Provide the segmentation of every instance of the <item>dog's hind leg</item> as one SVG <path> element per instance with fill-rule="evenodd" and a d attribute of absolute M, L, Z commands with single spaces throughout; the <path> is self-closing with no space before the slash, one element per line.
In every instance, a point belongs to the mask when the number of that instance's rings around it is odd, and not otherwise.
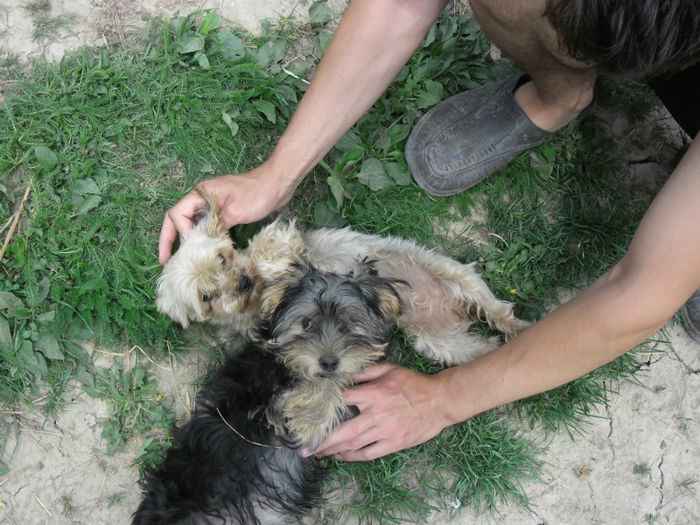
<path fill-rule="evenodd" d="M 497 348 L 500 342 L 498 336 L 488 337 L 468 330 L 469 323 L 457 325 L 453 325 L 451 330 L 440 331 L 434 330 L 426 331 L 415 325 L 400 325 L 403 330 L 409 337 L 416 351 L 430 358 L 449 366 L 457 365 L 469 362 Z"/>
<path fill-rule="evenodd" d="M 462 264 L 447 257 L 435 254 L 435 260 L 424 260 L 417 265 L 421 270 L 426 272 L 439 283 L 439 286 L 445 289 L 443 300 L 451 302 L 454 309 L 474 321 L 478 320 L 484 322 L 503 333 L 507 339 L 514 337 L 530 324 L 514 316 L 512 303 L 500 300 L 496 297 L 481 277 L 473 268 L 473 264 Z M 420 294 L 426 291 L 420 287 L 416 289 Z"/>
<path fill-rule="evenodd" d="M 499 342 L 499 337 L 488 337 L 468 330 L 476 319 L 488 322 L 496 314 L 506 319 L 508 315 L 512 315 L 512 304 L 497 300 L 484 283 L 485 290 L 477 284 L 468 296 L 452 282 L 428 272 L 419 266 L 408 265 L 400 271 L 411 285 L 400 289 L 401 298 L 405 308 L 397 323 L 410 337 L 417 351 L 446 364 L 461 364 L 472 360 L 496 348 Z"/>

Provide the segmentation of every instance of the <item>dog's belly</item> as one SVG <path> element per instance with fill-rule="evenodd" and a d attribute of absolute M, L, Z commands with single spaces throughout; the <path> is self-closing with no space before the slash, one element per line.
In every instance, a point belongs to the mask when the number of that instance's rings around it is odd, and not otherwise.
<path fill-rule="evenodd" d="M 322 229 L 304 233 L 310 262 L 320 270 L 343 274 L 352 271 L 358 261 L 367 258 L 375 261 L 375 267 L 380 276 L 404 281 L 408 284 L 397 288 L 404 307 L 399 323 L 437 330 L 468 318 L 468 306 L 455 295 L 446 285 L 451 267 L 462 265 L 410 241 L 398 238 L 364 234 L 346 229 Z"/>

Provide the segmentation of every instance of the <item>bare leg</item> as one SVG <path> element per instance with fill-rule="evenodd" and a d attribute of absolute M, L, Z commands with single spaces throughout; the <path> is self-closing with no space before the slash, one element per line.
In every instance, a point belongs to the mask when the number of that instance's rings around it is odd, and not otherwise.
<path fill-rule="evenodd" d="M 472 9 L 483 30 L 490 40 L 531 76 L 532 82 L 524 83 L 515 93 L 515 100 L 537 126 L 548 131 L 556 131 L 570 122 L 592 101 L 596 75 L 596 69 L 593 64 L 577 61 L 560 51 L 556 33 L 543 14 L 544 0 L 471 0 Z"/>

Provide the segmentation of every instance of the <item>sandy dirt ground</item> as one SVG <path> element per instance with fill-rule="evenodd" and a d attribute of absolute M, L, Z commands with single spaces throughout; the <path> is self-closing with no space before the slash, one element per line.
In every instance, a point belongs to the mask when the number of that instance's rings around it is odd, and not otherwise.
<path fill-rule="evenodd" d="M 477 514 L 467 508 L 452 522 L 458 524 L 558 525 L 591 524 L 679 524 L 700 523 L 699 475 L 700 465 L 700 345 L 691 341 L 682 327 L 669 322 L 664 329 L 673 345 L 673 351 L 649 354 L 650 368 L 639 377 L 644 386 L 625 382 L 614 386 L 619 391 L 574 440 L 564 432 L 547 439 L 539 431 L 529 437 L 543 446 L 542 459 L 546 462 L 544 483 L 526 482 L 522 485 L 532 504 L 531 511 L 505 507 Z M 107 456 L 99 422 L 108 416 L 106 404 L 85 394 L 76 385 L 67 407 L 47 422 L 38 414 L 21 413 L 17 434 L 9 437 L 8 450 L 14 450 L 9 474 L 0 479 L 0 523 L 23 525 L 46 524 L 127 524 L 139 501 L 138 474 L 132 465 L 139 442 L 129 443 L 123 453 Z M 35 22 L 27 8 L 31 1 L 0 0 L 0 51 L 14 53 L 24 59 L 44 53 L 54 60 L 83 44 L 98 45 L 128 36 L 130 31 L 145 24 L 145 15 L 169 15 L 213 7 L 226 19 L 257 31 L 260 19 L 291 15 L 304 17 L 311 1 L 235 0 L 222 1 L 116 0 L 51 0 L 50 16 L 70 21 L 42 45 L 32 39 Z M 192 352 L 176 363 L 159 363 L 156 368 L 161 390 L 174 397 L 177 413 L 186 415 L 195 396 L 189 384 L 205 370 L 201 358 Z M 665 175 L 674 152 L 672 144 L 669 151 L 647 151 L 621 147 L 629 166 L 624 175 L 636 184 Z M 624 137 L 625 119 L 617 114 L 606 116 Z M 433 514 L 430 524 L 448 523 L 447 514 Z M 330 3 L 341 9 L 342 0 Z"/>

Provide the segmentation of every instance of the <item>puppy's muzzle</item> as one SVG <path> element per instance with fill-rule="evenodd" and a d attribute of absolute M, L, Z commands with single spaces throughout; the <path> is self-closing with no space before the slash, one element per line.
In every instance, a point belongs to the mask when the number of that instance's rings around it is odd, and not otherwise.
<path fill-rule="evenodd" d="M 247 275 L 243 275 L 239 281 L 236 290 L 238 294 L 243 295 L 247 294 L 253 289 L 254 283 L 251 277 Z"/>

